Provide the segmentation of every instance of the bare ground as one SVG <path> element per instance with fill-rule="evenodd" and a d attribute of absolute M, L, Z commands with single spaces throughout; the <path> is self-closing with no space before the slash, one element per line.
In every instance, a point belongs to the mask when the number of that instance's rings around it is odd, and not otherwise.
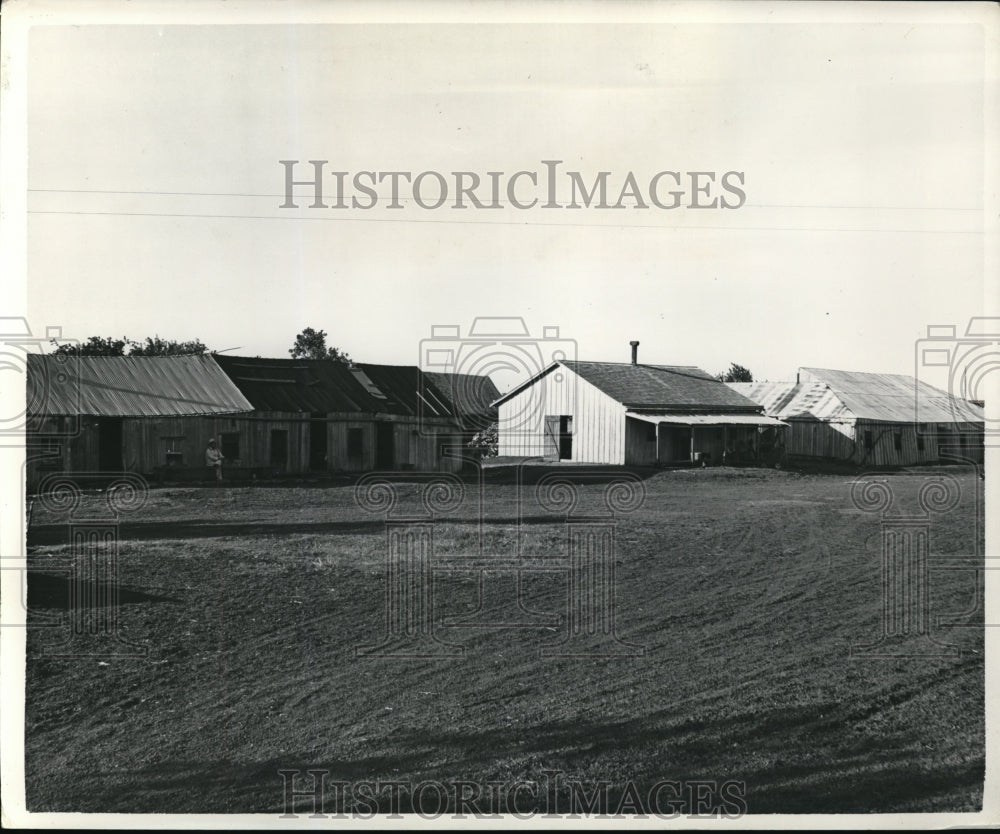
<path fill-rule="evenodd" d="M 69 604 L 65 572 L 67 518 L 35 508 L 30 534 L 29 624 L 26 702 L 27 808 L 34 811 L 282 813 L 282 769 L 327 768 L 331 781 L 541 780 L 546 769 L 593 784 L 606 779 L 614 796 L 630 780 L 644 790 L 660 780 L 742 780 L 750 813 L 969 811 L 981 808 L 984 760 L 984 673 L 981 605 L 963 625 L 939 626 L 933 617 L 976 609 L 975 562 L 983 509 L 976 476 L 952 468 L 963 494 L 956 509 L 933 516 L 930 526 L 930 610 L 933 637 L 960 650 L 950 657 L 867 658 L 851 650 L 873 642 L 881 628 L 881 518 L 851 504 L 851 476 L 754 470 L 712 469 L 646 473 L 644 506 L 617 522 L 617 635 L 645 652 L 640 656 L 541 657 L 567 636 L 565 620 L 523 628 L 441 627 L 445 618 L 475 615 L 480 575 L 489 605 L 501 598 L 502 574 L 459 570 L 434 574 L 434 613 L 439 639 L 465 647 L 461 658 L 356 657 L 356 647 L 379 643 L 384 634 L 386 532 L 383 518 L 358 508 L 351 485 L 217 489 L 195 487 L 154 489 L 145 508 L 121 518 L 119 635 L 148 650 L 146 657 L 43 657 L 64 631 L 43 626 Z M 489 483 L 485 489 L 482 565 L 508 566 L 520 529 L 524 555 L 538 569 L 523 574 L 524 605 L 541 616 L 567 612 L 566 531 L 561 515 L 546 512 L 529 494 L 518 504 L 510 483 Z M 435 554 L 454 569 L 479 558 L 478 506 L 473 487 L 464 505 L 434 525 Z M 888 474 L 898 512 L 917 512 L 916 493 L 934 473 Z M 404 506 L 416 509 L 417 486 L 403 486 Z M 600 509 L 601 484 L 582 491 Z M 533 619 L 508 606 L 497 617 Z M 98 506 L 101 496 L 89 496 L 78 516 Z"/>

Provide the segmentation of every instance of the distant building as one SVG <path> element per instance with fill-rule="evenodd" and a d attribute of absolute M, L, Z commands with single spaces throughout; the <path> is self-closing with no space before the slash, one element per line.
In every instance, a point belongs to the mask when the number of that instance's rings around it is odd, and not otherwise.
<path fill-rule="evenodd" d="M 29 355 L 27 377 L 27 480 L 33 490 L 48 473 L 107 474 L 122 472 L 179 480 L 207 478 L 204 453 L 210 439 L 215 437 L 225 458 L 224 476 L 228 480 L 310 473 L 382 470 L 459 470 L 472 454 L 466 445 L 475 432 L 497 419 L 493 402 L 500 394 L 487 377 L 422 373 L 416 366 L 346 365 L 335 361 L 245 358 L 219 355 L 162 357 L 86 357 L 63 355 Z"/>
<path fill-rule="evenodd" d="M 727 383 L 732 390 L 762 405 L 766 414 L 787 422 L 786 451 L 790 458 L 839 462 L 859 466 L 885 467 L 964 460 L 982 463 L 984 418 L 982 405 L 958 398 L 907 375 L 868 373 L 800 367 L 796 381 L 739 383 Z"/>
<path fill-rule="evenodd" d="M 207 441 L 218 433 L 223 417 L 250 412 L 253 407 L 210 356 L 142 357 L 47 355 L 28 355 L 26 386 L 26 431 L 27 483 L 33 490 L 47 473 L 104 473 L 135 472 L 147 475 L 164 466 L 203 466 Z"/>
<path fill-rule="evenodd" d="M 489 378 L 476 378 L 475 383 L 456 378 L 446 381 L 420 371 L 416 366 L 391 366 L 360 363 L 352 366 L 329 360 L 248 358 L 218 355 L 215 359 L 253 406 L 254 414 L 230 417 L 221 430 L 222 452 L 235 465 L 265 470 L 274 474 L 320 472 L 357 472 L 373 470 L 461 470 L 467 441 L 479 423 L 496 418 L 489 401 L 499 395 Z M 456 395 L 454 389 L 477 392 L 476 398 Z"/>
<path fill-rule="evenodd" d="M 724 450 L 740 450 L 745 454 L 757 454 L 763 444 L 778 444 L 782 422 L 763 413 L 763 408 L 697 367 L 638 364 L 635 342 L 632 363 L 557 361 L 495 401 L 499 411 L 499 455 L 618 465 L 669 465 L 703 461 L 722 462 Z"/>

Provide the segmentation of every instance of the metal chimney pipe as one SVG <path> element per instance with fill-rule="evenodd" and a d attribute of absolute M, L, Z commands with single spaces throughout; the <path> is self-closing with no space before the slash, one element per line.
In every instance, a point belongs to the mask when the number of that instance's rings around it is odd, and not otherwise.
<path fill-rule="evenodd" d="M 639 341 L 630 341 L 631 351 L 631 364 L 636 366 L 637 362 L 638 347 L 640 343 Z"/>

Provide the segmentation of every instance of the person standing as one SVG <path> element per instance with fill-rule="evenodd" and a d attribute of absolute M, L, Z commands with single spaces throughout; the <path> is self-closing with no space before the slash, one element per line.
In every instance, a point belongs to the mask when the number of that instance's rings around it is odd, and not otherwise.
<path fill-rule="evenodd" d="M 213 438 L 208 441 L 208 445 L 205 454 L 206 465 L 214 469 L 216 482 L 221 484 L 222 478 L 222 464 L 224 457 L 221 452 L 217 447 L 215 438 Z"/>

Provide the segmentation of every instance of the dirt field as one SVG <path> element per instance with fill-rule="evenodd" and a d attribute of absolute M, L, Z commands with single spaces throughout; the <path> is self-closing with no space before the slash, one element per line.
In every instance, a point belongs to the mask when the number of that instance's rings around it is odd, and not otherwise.
<path fill-rule="evenodd" d="M 282 769 L 328 768 L 330 781 L 539 780 L 547 769 L 590 783 L 608 780 L 613 797 L 629 779 L 644 789 L 661 780 L 742 780 L 749 813 L 971 811 L 981 805 L 984 761 L 984 674 L 981 606 L 964 627 L 931 624 L 932 635 L 961 649 L 954 657 L 852 657 L 851 648 L 873 643 L 881 628 L 881 518 L 851 504 L 852 476 L 721 469 L 645 473 L 645 504 L 616 523 L 617 634 L 645 651 L 641 656 L 541 657 L 540 650 L 566 638 L 565 620 L 526 628 L 440 627 L 445 618 L 474 614 L 481 575 L 489 607 L 502 598 L 502 574 L 458 570 L 434 574 L 434 617 L 440 639 L 466 647 L 462 658 L 356 657 L 355 647 L 379 643 L 385 633 L 386 531 L 383 518 L 356 506 L 353 486 L 155 489 L 143 510 L 123 516 L 120 534 L 121 636 L 149 649 L 146 658 L 50 658 L 42 653 L 61 636 L 43 620 L 68 606 L 66 575 L 48 572 L 68 554 L 66 518 L 35 506 L 30 533 L 29 628 L 26 705 L 27 808 L 34 811 L 282 812 Z M 502 565 L 522 530 L 524 555 L 537 568 L 523 574 L 524 602 L 533 612 L 566 616 L 566 531 L 562 516 L 538 505 L 532 491 L 519 505 L 510 482 L 485 486 L 484 563 Z M 932 616 L 965 612 L 976 605 L 975 571 L 950 569 L 973 566 L 983 509 L 976 476 L 950 468 L 962 491 L 958 507 L 931 519 L 929 604 Z M 478 489 L 470 484 L 466 503 L 434 526 L 435 555 L 453 568 L 477 556 Z M 917 513 L 917 492 L 936 470 L 886 475 L 900 513 Z M 402 486 L 403 510 L 419 510 L 416 485 Z M 582 486 L 583 499 L 600 510 L 603 485 Z M 78 517 L 97 510 L 101 496 L 88 495 Z M 527 617 L 508 607 L 498 617 Z"/>

